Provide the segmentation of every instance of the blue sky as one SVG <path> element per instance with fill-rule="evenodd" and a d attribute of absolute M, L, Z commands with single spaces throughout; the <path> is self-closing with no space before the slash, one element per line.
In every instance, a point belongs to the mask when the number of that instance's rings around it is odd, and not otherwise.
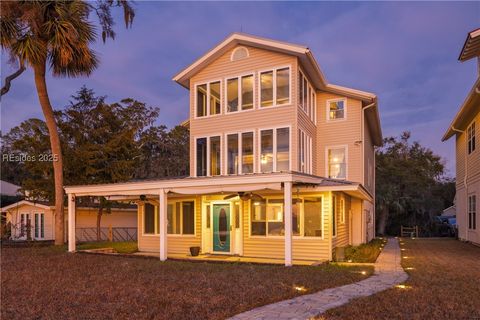
<path fill-rule="evenodd" d="M 460 63 L 457 58 L 467 33 L 480 26 L 480 2 L 300 2 L 247 2 L 243 3 L 221 2 L 192 3 L 188 2 L 135 2 L 136 16 L 132 29 L 126 31 L 118 14 L 117 40 L 94 44 L 101 58 L 101 66 L 88 78 L 69 79 L 48 77 L 49 94 L 54 108 L 59 109 L 68 104 L 69 97 L 84 84 L 99 94 L 108 96 L 108 101 L 113 102 L 122 98 L 131 97 L 161 109 L 159 123 L 172 126 L 188 118 L 188 91 L 170 80 L 173 76 L 231 33 L 239 31 L 289 42 L 306 45 L 312 49 L 329 82 L 373 92 L 378 95 L 384 136 L 397 135 L 409 129 L 415 138 L 445 158 L 450 175 L 454 175 L 454 151 L 453 140 L 443 144 L 440 139 L 474 82 L 476 75 L 476 61 Z M 31 70 L 14 81 L 11 91 L 1 99 L 1 128 L 3 133 L 30 117 L 43 118 L 36 94 Z M 13 70 L 7 63 L 8 57 L 2 52 L 1 71 L 2 79 Z"/>

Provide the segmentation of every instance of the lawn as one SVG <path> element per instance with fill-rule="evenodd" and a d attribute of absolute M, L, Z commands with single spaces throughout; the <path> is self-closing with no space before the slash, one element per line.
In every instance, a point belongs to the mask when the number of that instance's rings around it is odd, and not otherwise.
<path fill-rule="evenodd" d="M 133 241 L 125 242 L 110 242 L 104 241 L 106 242 L 97 242 L 85 243 L 77 245 L 77 250 L 97 249 L 102 248 L 111 248 L 115 249 L 116 252 L 121 253 L 132 253 L 138 251 L 138 249 L 137 242 L 131 242 Z"/>
<path fill-rule="evenodd" d="M 359 263 L 374 263 L 381 251 L 382 247 L 386 244 L 387 240 L 383 238 L 375 238 L 368 243 L 357 246 L 349 246 L 345 248 L 345 260 L 350 262 Z"/>
<path fill-rule="evenodd" d="M 170 261 L 164 262 L 149 258 L 67 253 L 62 247 L 33 247 L 29 248 L 3 248 L 1 263 L 1 319 L 222 319 L 255 307 L 328 288 L 358 281 L 365 278 L 361 271 L 373 272 L 371 267 L 357 266 L 348 267 L 332 265 L 287 267 L 276 265 L 264 265 L 237 263 L 190 262 Z"/>
<path fill-rule="evenodd" d="M 476 319 L 480 319 L 480 248 L 475 246 L 452 239 L 404 239 L 401 246 L 402 250 L 402 265 L 410 275 L 405 288 L 394 288 L 369 297 L 357 299 L 344 306 L 330 310 L 318 319 Z"/>

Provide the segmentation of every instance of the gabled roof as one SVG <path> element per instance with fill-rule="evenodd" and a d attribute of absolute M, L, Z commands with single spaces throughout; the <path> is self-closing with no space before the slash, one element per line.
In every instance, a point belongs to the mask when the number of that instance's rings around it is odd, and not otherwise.
<path fill-rule="evenodd" d="M 480 111 L 479 104 L 480 106 L 480 76 L 474 84 L 455 117 L 442 137 L 442 141 L 445 141 L 452 137 L 459 130 L 464 131 L 466 127 L 472 120 Z"/>
<path fill-rule="evenodd" d="M 458 60 L 463 62 L 464 61 L 468 60 L 477 56 L 480 56 L 480 28 L 479 28 L 468 33 L 468 34 L 463 47 L 460 53 Z"/>
<path fill-rule="evenodd" d="M 190 79 L 196 74 L 226 52 L 234 47 L 238 45 L 243 45 L 286 54 L 298 57 L 303 69 L 308 75 L 316 89 L 360 100 L 366 104 L 370 104 L 375 103 L 376 110 L 371 118 L 377 117 L 371 122 L 373 129 L 373 140 L 376 145 L 381 145 L 382 141 L 382 135 L 378 113 L 377 99 L 376 95 L 372 93 L 328 83 L 315 58 L 311 50 L 306 46 L 289 43 L 241 33 L 233 33 L 220 43 L 183 70 L 173 77 L 173 80 L 188 89 L 190 84 Z"/>
<path fill-rule="evenodd" d="M 26 200 L 22 200 L 20 201 L 4 207 L 0 209 L 3 212 L 7 210 L 11 209 L 25 205 L 35 206 L 36 207 L 44 209 L 49 209 L 52 207 L 42 202 L 35 202 Z"/>

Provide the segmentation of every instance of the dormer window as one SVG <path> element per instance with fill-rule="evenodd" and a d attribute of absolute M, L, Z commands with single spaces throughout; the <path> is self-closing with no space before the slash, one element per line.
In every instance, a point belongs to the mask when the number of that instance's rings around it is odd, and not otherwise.
<path fill-rule="evenodd" d="M 231 61 L 235 61 L 247 58 L 249 57 L 249 52 L 247 48 L 243 47 L 238 47 L 232 52 L 231 57 Z"/>

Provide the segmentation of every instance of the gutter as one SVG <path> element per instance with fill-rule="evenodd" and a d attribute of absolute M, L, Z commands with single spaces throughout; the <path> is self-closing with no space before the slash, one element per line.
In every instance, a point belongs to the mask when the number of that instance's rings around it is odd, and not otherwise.
<path fill-rule="evenodd" d="M 467 147 L 466 145 L 464 149 L 465 165 L 463 183 L 465 189 L 465 193 L 467 201 L 467 207 L 468 205 L 468 186 L 467 182 L 468 170 L 468 154 Z M 466 136 L 466 130 L 461 130 L 457 129 L 452 125 L 451 127 L 452 131 L 457 132 L 461 134 L 465 134 Z M 468 241 L 468 226 L 466 223 L 466 227 L 465 240 Z M 476 88 L 477 92 L 478 88 Z M 468 216 L 467 219 L 468 221 Z"/>

